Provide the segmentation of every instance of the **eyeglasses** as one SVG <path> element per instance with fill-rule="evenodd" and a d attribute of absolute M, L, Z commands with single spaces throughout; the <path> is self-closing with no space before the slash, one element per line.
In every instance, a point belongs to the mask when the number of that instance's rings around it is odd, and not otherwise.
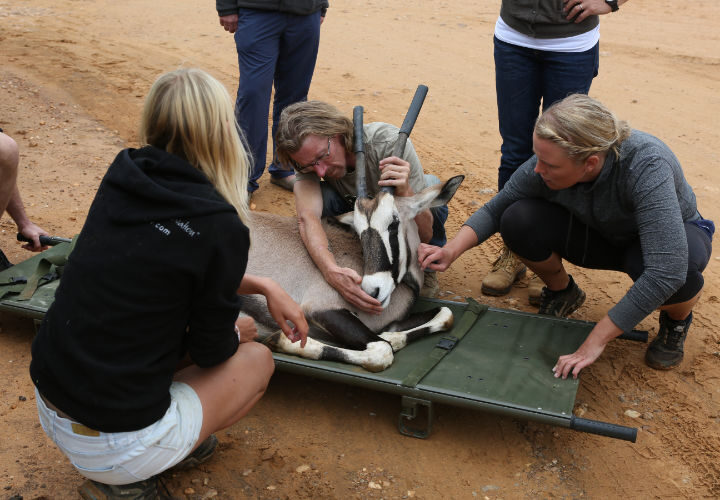
<path fill-rule="evenodd" d="M 306 165 L 301 165 L 295 164 L 295 169 L 297 172 L 302 174 L 311 173 L 313 168 L 319 165 L 319 163 L 330 156 L 331 141 L 332 137 L 331 135 L 328 139 L 328 143 L 327 152 L 323 154 L 312 162 Z"/>

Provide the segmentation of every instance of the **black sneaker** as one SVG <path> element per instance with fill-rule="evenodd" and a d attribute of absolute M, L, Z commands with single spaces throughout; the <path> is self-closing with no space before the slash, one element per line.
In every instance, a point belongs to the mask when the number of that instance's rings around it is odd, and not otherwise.
<path fill-rule="evenodd" d="M 173 470 L 183 470 L 192 468 L 209 460 L 213 454 L 218 444 L 218 440 L 214 434 L 212 434 L 204 441 L 191 453 L 184 459 L 173 467 Z"/>
<path fill-rule="evenodd" d="M 657 335 L 646 351 L 645 360 L 647 365 L 655 369 L 663 370 L 667 370 L 679 365 L 683 358 L 684 352 L 684 344 L 692 319 L 692 313 L 684 320 L 672 320 L 665 311 L 661 311 L 659 321 L 660 327 Z"/>
<path fill-rule="evenodd" d="M 152 478 L 142 481 L 125 485 L 110 485 L 91 480 L 86 480 L 78 489 L 81 498 L 85 500 L 154 500 L 164 498 L 159 496 L 158 491 L 158 477 L 152 477 Z"/>
<path fill-rule="evenodd" d="M 567 317 L 581 306 L 584 302 L 586 298 L 585 294 L 577 285 L 571 276 L 569 276 L 570 280 L 566 289 L 559 291 L 552 291 L 545 287 L 542 290 L 540 308 L 537 314 L 548 315 L 558 317 Z"/>

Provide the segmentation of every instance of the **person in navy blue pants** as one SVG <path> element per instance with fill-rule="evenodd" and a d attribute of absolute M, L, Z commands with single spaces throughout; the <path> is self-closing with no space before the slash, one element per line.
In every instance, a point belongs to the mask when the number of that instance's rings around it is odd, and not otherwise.
<path fill-rule="evenodd" d="M 500 164 L 498 170 L 498 191 L 502 190 L 507 181 L 518 168 L 533 155 L 533 129 L 540 112 L 568 95 L 578 93 L 587 94 L 599 67 L 599 17 L 616 11 L 628 0 L 573 0 L 551 1 L 523 0 L 502 0 L 500 15 L 496 23 L 494 37 L 494 53 L 499 131 L 502 139 Z M 526 266 L 504 244 L 501 252 L 481 284 L 482 294 L 499 296 L 509 293 L 514 283 L 526 274 Z M 533 275 L 528 281 L 528 299 L 531 305 L 539 305 L 543 282 Z"/>
<path fill-rule="evenodd" d="M 282 7 L 273 2 L 229 0 L 216 0 L 221 25 L 235 37 L 240 75 L 235 110 L 237 120 L 244 133 L 253 162 L 253 169 L 248 181 L 248 191 L 252 193 L 259 188 L 258 180 L 264 172 L 267 155 L 268 129 L 268 117 L 271 95 L 274 86 L 272 135 L 273 139 L 272 161 L 268 169 L 273 183 L 291 190 L 295 180 L 293 169 L 284 167 L 276 161 L 274 139 L 277 121 L 283 109 L 290 104 L 307 99 L 317 57 L 321 25 L 328 6 L 327 0 L 294 0 L 283 2 Z"/>

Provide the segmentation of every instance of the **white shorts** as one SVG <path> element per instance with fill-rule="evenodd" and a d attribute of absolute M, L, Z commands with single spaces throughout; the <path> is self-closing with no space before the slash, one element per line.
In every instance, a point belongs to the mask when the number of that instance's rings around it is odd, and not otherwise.
<path fill-rule="evenodd" d="M 128 432 L 106 433 L 91 430 L 81 424 L 60 416 L 47 406 L 36 389 L 36 399 L 40 422 L 47 435 L 69 459 L 79 472 L 87 478 L 106 484 L 127 484 L 147 479 L 175 465 L 188 455 L 198 440 L 203 420 L 202 404 L 197 394 L 188 384 L 174 381 L 170 388 L 171 404 L 163 417 L 152 425 L 140 430 Z"/>

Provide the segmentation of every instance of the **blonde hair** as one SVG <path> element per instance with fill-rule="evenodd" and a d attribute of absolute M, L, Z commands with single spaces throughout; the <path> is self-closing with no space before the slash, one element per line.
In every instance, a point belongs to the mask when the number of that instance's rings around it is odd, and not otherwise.
<path fill-rule="evenodd" d="M 236 210 L 240 218 L 247 225 L 249 220 L 247 184 L 250 161 L 243 144 L 242 134 L 235 119 L 232 102 L 226 89 L 221 83 L 204 71 L 190 68 L 177 70 L 161 75 L 153 84 L 145 100 L 140 129 L 140 139 L 143 144 L 154 146 L 182 157 L 205 174 L 216 189 Z"/>
<path fill-rule="evenodd" d="M 548 108 L 537 120 L 534 131 L 538 138 L 548 140 L 558 145 L 566 151 L 571 159 L 582 162 L 594 154 L 612 150 L 617 157 L 619 153 L 619 146 L 630 134 L 631 130 L 627 122 L 617 119 L 611 111 L 598 101 L 583 94 L 572 94 Z"/>
<path fill-rule="evenodd" d="M 295 153 L 301 148 L 304 141 L 309 135 L 315 135 L 329 137 L 339 134 L 344 138 L 345 150 L 352 153 L 354 132 L 352 121 L 344 115 L 335 107 L 327 103 L 319 101 L 303 101 L 287 106 L 281 113 L 277 128 L 275 138 L 278 158 L 282 164 L 294 165 L 294 160 L 289 156 Z"/>

